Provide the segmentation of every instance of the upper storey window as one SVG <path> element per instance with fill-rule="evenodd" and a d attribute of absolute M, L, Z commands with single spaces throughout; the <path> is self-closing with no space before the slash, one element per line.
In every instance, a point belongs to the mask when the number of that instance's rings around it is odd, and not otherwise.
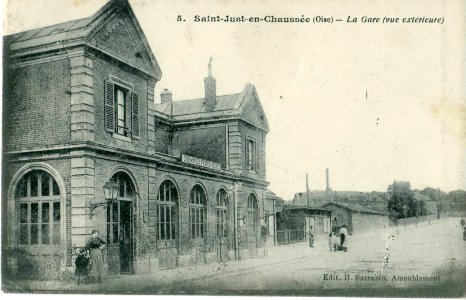
<path fill-rule="evenodd" d="M 246 168 L 252 171 L 257 171 L 257 165 L 258 167 L 257 160 L 257 148 L 256 143 L 254 139 L 249 138 L 247 139 L 246 150 Z"/>
<path fill-rule="evenodd" d="M 132 84 L 126 82 L 110 76 L 110 80 L 105 81 L 105 127 L 107 131 L 123 137 L 139 139 L 140 132 L 139 109 L 139 98 L 138 94 L 134 92 Z"/>
<path fill-rule="evenodd" d="M 130 133 L 127 115 L 128 109 L 127 111 L 128 97 L 129 91 L 119 86 L 114 85 L 114 94 L 116 98 L 115 100 L 116 116 L 116 128 L 115 132 L 121 135 L 128 136 L 130 135 Z"/>

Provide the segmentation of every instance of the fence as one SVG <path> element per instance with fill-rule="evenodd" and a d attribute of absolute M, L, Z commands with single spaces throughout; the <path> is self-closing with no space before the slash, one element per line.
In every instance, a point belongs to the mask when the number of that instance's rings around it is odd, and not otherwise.
<path fill-rule="evenodd" d="M 304 230 L 292 230 L 287 229 L 283 230 L 278 230 L 277 233 L 277 243 L 280 245 L 293 243 L 305 241 L 305 234 Z"/>
<path fill-rule="evenodd" d="M 425 216 L 412 217 L 408 218 L 397 219 L 397 222 L 393 225 L 396 226 L 400 226 L 414 224 L 423 222 L 427 222 L 432 221 L 437 219 L 437 216 L 435 215 L 427 215 Z"/>

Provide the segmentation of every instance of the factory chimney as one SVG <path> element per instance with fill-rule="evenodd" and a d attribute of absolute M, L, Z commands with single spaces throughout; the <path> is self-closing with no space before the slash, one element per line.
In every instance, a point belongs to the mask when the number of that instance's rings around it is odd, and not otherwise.
<path fill-rule="evenodd" d="M 329 180 L 329 170 L 330 169 L 326 168 L 326 192 L 330 192 L 331 190 Z"/>

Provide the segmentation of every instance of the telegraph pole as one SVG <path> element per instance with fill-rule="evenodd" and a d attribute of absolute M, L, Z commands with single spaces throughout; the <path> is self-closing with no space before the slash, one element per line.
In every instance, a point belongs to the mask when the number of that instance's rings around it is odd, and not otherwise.
<path fill-rule="evenodd" d="M 309 189 L 308 180 L 308 173 L 306 173 L 306 194 L 307 202 L 307 206 L 310 207 Z"/>

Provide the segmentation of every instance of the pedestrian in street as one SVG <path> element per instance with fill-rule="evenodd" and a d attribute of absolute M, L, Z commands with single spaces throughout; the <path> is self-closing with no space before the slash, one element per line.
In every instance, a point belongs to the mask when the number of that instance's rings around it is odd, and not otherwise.
<path fill-rule="evenodd" d="M 89 283 L 101 283 L 104 276 L 104 263 L 102 254 L 101 249 L 105 247 L 105 243 L 99 236 L 99 230 L 94 229 L 92 233 L 92 237 L 87 241 L 86 248 L 89 254 L 89 262 L 90 266 L 89 275 Z"/>
<path fill-rule="evenodd" d="M 347 251 L 347 247 L 345 245 L 345 240 L 347 243 L 348 232 L 346 228 L 346 225 L 343 225 L 341 229 L 340 227 L 340 250 Z"/>
<path fill-rule="evenodd" d="M 466 241 L 466 227 L 464 227 L 463 236 L 463 240 Z"/>
<path fill-rule="evenodd" d="M 460 219 L 462 220 L 460 222 L 461 228 L 464 228 L 465 224 L 466 223 L 464 219 Z"/>
<path fill-rule="evenodd" d="M 314 239 L 314 237 L 313 226 L 310 226 L 309 233 L 308 232 L 309 242 L 309 247 L 313 247 Z"/>
<path fill-rule="evenodd" d="M 332 232 L 334 231 L 330 232 L 329 237 L 329 250 L 332 251 L 336 251 L 337 249 L 337 245 L 338 247 L 336 236 L 334 232 Z"/>
<path fill-rule="evenodd" d="M 77 257 L 75 261 L 75 275 L 77 278 L 77 285 L 83 284 L 87 284 L 88 282 L 88 276 L 89 258 L 87 257 L 87 253 L 86 249 L 82 248 L 81 248 L 77 250 Z"/>

